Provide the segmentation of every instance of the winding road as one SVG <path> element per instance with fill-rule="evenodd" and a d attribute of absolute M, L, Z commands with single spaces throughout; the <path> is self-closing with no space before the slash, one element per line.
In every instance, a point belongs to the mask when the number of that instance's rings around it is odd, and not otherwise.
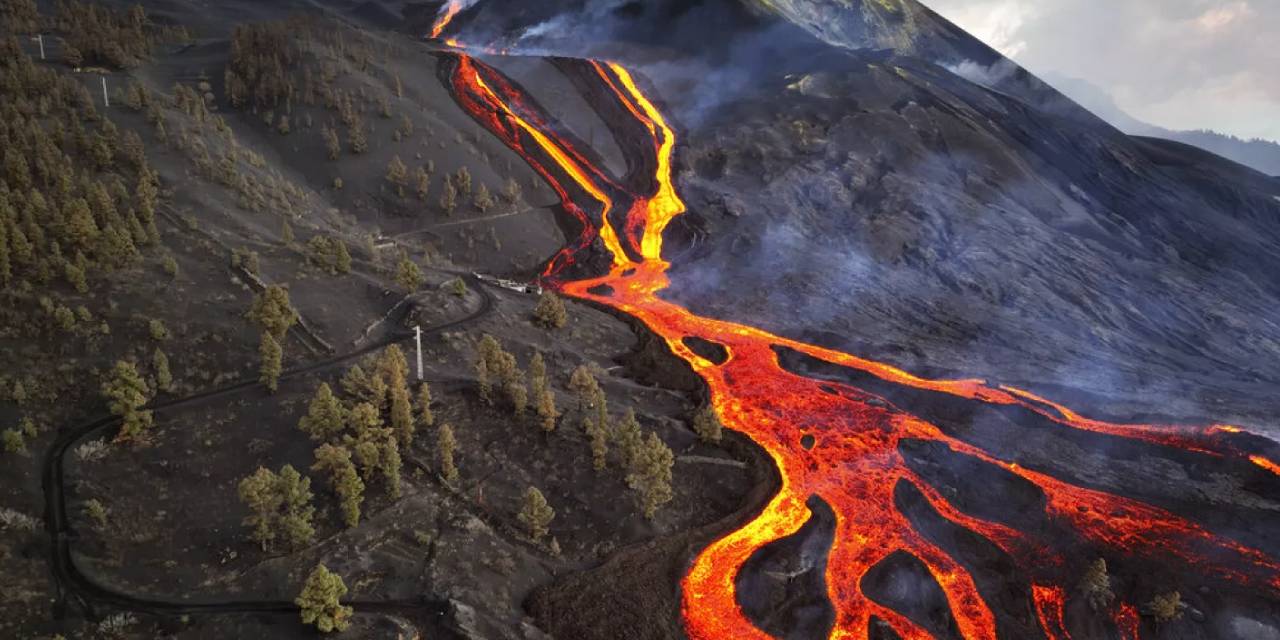
<path fill-rule="evenodd" d="M 68 516 L 65 483 L 64 459 L 68 450 L 87 438 L 105 434 L 118 428 L 121 420 L 118 416 L 106 416 L 62 431 L 45 453 L 42 469 L 42 485 L 45 498 L 45 523 L 50 542 L 50 564 L 58 594 L 55 606 L 55 617 L 64 617 L 69 598 L 78 601 L 88 617 L 93 618 L 99 607 L 153 614 L 296 614 L 300 608 L 290 600 L 219 600 L 191 601 L 150 597 L 127 593 L 95 581 L 83 573 L 74 561 L 71 544 L 79 537 Z M 354 607 L 358 613 L 407 613 L 443 615 L 447 610 L 447 601 L 424 599 L 413 600 L 348 600 L 343 603 Z M 412 339 L 413 333 L 395 332 L 354 351 L 286 371 L 280 380 L 295 378 L 349 362 L 393 344 Z M 444 271 L 468 281 L 481 297 L 481 306 L 470 315 L 422 330 L 423 335 L 433 335 L 477 321 L 491 313 L 494 306 L 494 296 L 475 275 L 460 272 Z M 215 398 L 238 395 L 261 387 L 261 383 L 255 380 L 242 382 L 183 397 L 150 404 L 145 408 L 151 410 L 173 409 Z"/>

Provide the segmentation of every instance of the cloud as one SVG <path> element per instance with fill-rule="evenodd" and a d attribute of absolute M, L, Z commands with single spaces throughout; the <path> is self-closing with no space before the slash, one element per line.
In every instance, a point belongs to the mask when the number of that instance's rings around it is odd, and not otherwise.
<path fill-rule="evenodd" d="M 925 0 L 926 4 L 1034 72 L 1048 72 L 1085 79 L 1107 90 L 1122 108 L 1137 117 L 1171 129 L 1209 128 L 1236 135 L 1280 140 L 1280 48 L 1274 46 L 1274 34 L 1280 31 L 1280 3 L 1273 0 L 1115 0 L 1105 3 L 1072 0 Z"/>

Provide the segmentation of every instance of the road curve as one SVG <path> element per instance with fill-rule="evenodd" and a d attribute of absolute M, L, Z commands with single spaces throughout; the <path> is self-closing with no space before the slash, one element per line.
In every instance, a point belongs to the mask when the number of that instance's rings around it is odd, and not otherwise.
<path fill-rule="evenodd" d="M 64 617 L 69 599 L 77 600 L 91 619 L 99 607 L 146 613 L 175 615 L 223 613 L 228 614 L 296 614 L 299 609 L 292 601 L 264 600 L 212 600 L 190 601 L 149 597 L 130 594 L 96 582 L 81 572 L 73 559 L 71 545 L 78 537 L 67 515 L 63 463 L 67 451 L 86 438 L 117 429 L 121 421 L 118 416 L 106 416 L 62 431 L 45 453 L 42 469 L 42 486 L 45 498 L 45 527 L 50 540 L 50 565 L 57 591 L 55 618 Z M 423 598 L 406 600 L 344 601 L 361 613 L 415 613 L 443 615 L 448 609 L 448 602 Z M 280 376 L 282 380 L 298 377 L 348 362 L 393 344 L 411 339 L 414 333 L 394 332 L 382 339 L 350 352 L 287 371 Z M 473 289 L 481 294 L 481 306 L 468 316 L 423 330 L 423 335 L 433 335 L 477 321 L 493 311 L 494 296 L 479 279 L 468 273 L 446 271 L 470 282 Z M 218 397 L 235 395 L 262 386 L 255 379 L 148 405 L 149 410 L 172 409 Z"/>

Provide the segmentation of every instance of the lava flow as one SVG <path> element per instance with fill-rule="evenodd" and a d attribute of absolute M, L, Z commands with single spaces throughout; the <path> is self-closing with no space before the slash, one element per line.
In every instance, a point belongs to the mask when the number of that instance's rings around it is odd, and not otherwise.
<path fill-rule="evenodd" d="M 434 24 L 430 36 L 431 39 L 438 39 L 444 31 L 464 6 L 464 0 L 448 0 L 447 4 L 441 7 L 441 12 Z"/>
<path fill-rule="evenodd" d="M 854 386 L 805 377 L 782 367 L 777 349 L 784 348 L 905 387 L 936 392 L 994 406 L 1016 406 L 1036 412 L 1061 429 L 1088 431 L 1253 463 L 1274 470 L 1276 464 L 1237 445 L 1238 427 L 1219 426 L 1196 430 L 1148 425 L 1122 425 L 1090 420 L 1028 392 L 975 380 L 926 380 L 879 362 L 799 342 L 726 320 L 701 317 L 659 295 L 668 285 L 668 263 L 662 257 L 664 228 L 686 210 L 673 181 L 676 132 L 626 69 L 612 63 L 582 62 L 580 72 L 599 84 L 614 110 L 635 120 L 620 125 L 647 132 L 651 145 L 624 151 L 649 172 L 639 186 L 610 178 L 514 84 L 492 68 L 462 53 L 442 53 L 444 74 L 458 103 L 477 121 L 525 159 L 559 195 L 563 209 L 582 222 L 583 234 L 550 262 L 543 280 L 564 294 L 618 310 L 643 322 L 708 384 L 712 404 L 725 425 L 755 440 L 777 467 L 782 486 L 752 521 L 712 543 L 694 559 L 681 585 L 685 626 L 691 638 L 769 638 L 745 615 L 737 599 L 736 578 L 747 560 L 764 546 L 797 532 L 811 516 L 806 500 L 820 497 L 835 513 L 835 534 L 826 565 L 825 584 L 836 615 L 831 638 L 866 638 L 876 620 L 907 640 L 934 637 L 923 624 L 864 593 L 863 577 L 892 554 L 908 553 L 926 567 L 945 596 L 957 629 L 964 638 L 1008 637 L 987 602 L 1003 585 L 981 584 L 947 541 L 931 535 L 897 506 L 896 494 L 911 493 L 940 519 L 984 537 L 1011 559 L 1028 588 L 1026 606 L 1048 638 L 1069 638 L 1063 611 L 1074 585 L 1067 559 L 1081 548 L 1181 568 L 1214 579 L 1280 595 L 1280 561 L 1151 504 L 1081 486 L 1015 463 L 946 433 L 943 429 Z M 1046 525 L 1027 532 L 966 513 L 910 467 L 899 446 L 907 442 L 931 442 L 1021 478 L 1041 492 Z M 598 237 L 613 259 L 607 276 L 565 281 L 563 273 Z M 1139 625 L 1135 603 L 1117 602 L 1108 611 L 1119 637 L 1137 640 Z M 715 363 L 695 353 L 685 342 L 692 337 L 722 345 L 728 358 Z"/>

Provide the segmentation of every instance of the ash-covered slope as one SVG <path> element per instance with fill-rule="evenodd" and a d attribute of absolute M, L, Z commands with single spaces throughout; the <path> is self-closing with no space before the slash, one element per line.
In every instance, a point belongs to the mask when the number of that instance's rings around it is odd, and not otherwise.
<path fill-rule="evenodd" d="M 916 1 L 775 0 L 633 3 L 576 2 L 518 9 L 507 0 L 486 0 L 459 16 L 461 38 L 570 55 L 611 55 L 643 70 L 680 124 L 681 184 L 693 211 L 682 227 L 696 243 L 676 259 L 672 296 L 701 312 L 758 322 L 766 328 L 888 358 L 914 370 L 986 377 L 1070 396 L 1066 389 L 1088 390 L 1119 402 L 1106 408 L 1095 398 L 1086 405 L 1122 416 L 1158 412 L 1185 419 L 1239 419 L 1267 426 L 1268 391 L 1280 383 L 1280 327 L 1276 319 L 1280 182 L 1192 148 L 1125 136 Z"/>

